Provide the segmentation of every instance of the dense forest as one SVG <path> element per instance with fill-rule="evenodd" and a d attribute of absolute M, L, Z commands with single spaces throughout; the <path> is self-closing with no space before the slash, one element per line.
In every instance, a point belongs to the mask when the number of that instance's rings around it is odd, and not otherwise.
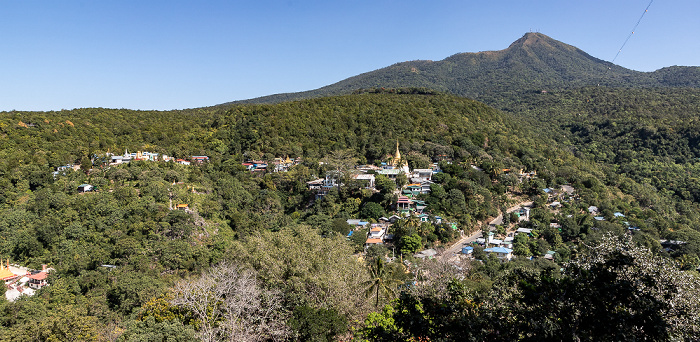
<path fill-rule="evenodd" d="M 429 340 L 696 340 L 698 335 L 698 267 L 700 263 L 700 211 L 698 205 L 698 91 L 690 89 L 635 90 L 598 87 L 552 92 L 527 92 L 506 103 L 511 110 L 501 111 L 472 100 L 425 89 L 367 89 L 354 94 L 275 104 L 248 104 L 166 112 L 94 108 L 55 112 L 7 112 L 0 114 L 0 255 L 12 263 L 39 269 L 45 264 L 54 269 L 46 286 L 34 295 L 0 303 L 1 340 L 189 341 L 193 340 L 377 340 L 406 341 Z M 410 168 L 440 167 L 428 194 L 420 195 L 431 215 L 454 223 L 467 234 L 487 228 L 487 222 L 521 200 L 533 201 L 529 236 L 517 235 L 514 261 L 502 262 L 476 249 L 478 260 L 455 265 L 412 257 L 419 249 L 448 247 L 460 235 L 445 225 L 424 224 L 411 217 L 394 223 L 395 251 L 380 246 L 364 249 L 364 231 L 355 231 L 349 239 L 347 219 L 377 220 L 394 212 L 395 191 L 406 182 L 377 176 L 377 191 L 370 191 L 350 177 L 349 170 L 360 164 L 380 165 L 390 159 L 397 145 Z M 184 159 L 205 154 L 210 161 L 188 165 L 159 161 L 137 161 L 109 166 L 110 153 L 120 155 L 128 150 L 153 152 Z M 301 161 L 286 172 L 248 172 L 242 162 L 290 157 Z M 343 184 L 318 201 L 306 183 L 338 171 Z M 545 188 L 572 185 L 577 195 L 556 211 L 549 210 Z M 507 170 L 536 171 L 537 177 L 520 180 Z M 684 241 L 676 248 L 663 248 L 660 239 Z M 587 211 L 596 205 L 605 221 L 596 221 Z M 53 174 L 57 167 L 77 163 L 80 167 Z M 95 191 L 79 193 L 80 184 L 93 184 Z M 546 252 L 556 250 L 556 259 L 544 259 Z M 189 210 L 173 210 L 177 204 L 186 204 Z"/>

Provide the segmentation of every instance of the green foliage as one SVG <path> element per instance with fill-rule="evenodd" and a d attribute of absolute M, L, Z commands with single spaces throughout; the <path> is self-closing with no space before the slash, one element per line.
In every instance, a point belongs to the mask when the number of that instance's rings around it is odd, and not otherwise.
<path fill-rule="evenodd" d="M 501 108 L 504 104 L 503 99 L 527 92 L 540 93 L 544 90 L 549 91 L 599 85 L 625 88 L 638 87 L 700 87 L 698 67 L 670 67 L 647 73 L 631 70 L 597 59 L 574 47 L 539 33 L 528 32 L 504 50 L 475 53 L 460 53 L 438 61 L 419 60 L 399 63 L 338 82 L 329 86 L 305 92 L 273 95 L 242 102 L 272 103 L 333 95 L 348 94 L 363 88 L 371 88 L 363 92 L 386 93 L 430 93 L 425 88 L 476 99 Z"/>
<path fill-rule="evenodd" d="M 569 77 L 596 77 L 601 70 L 612 73 L 612 82 L 622 82 L 616 70 L 608 71 L 575 50 L 575 56 L 562 54 L 560 43 L 539 35 L 530 35 L 510 49 L 494 54 L 496 86 L 464 86 L 459 92 L 474 94 L 511 113 L 502 113 L 475 101 L 417 88 L 369 89 L 350 95 L 270 105 L 246 105 L 167 112 L 89 109 L 55 112 L 8 112 L 0 116 L 0 255 L 35 269 L 46 263 L 57 270 L 49 278 L 51 285 L 35 296 L 0 305 L 0 324 L 10 340 L 90 339 L 113 340 L 185 340 L 202 331 L 190 314 L 157 301 L 180 279 L 193 280 L 223 259 L 237 260 L 243 269 L 256 270 L 260 288 L 283 296 L 282 314 L 297 311 L 299 338 L 307 331 L 325 331 L 314 336 L 336 339 L 346 329 L 340 325 L 364 319 L 374 306 L 397 295 L 399 310 L 374 314 L 361 334 L 368 340 L 449 339 L 454 336 L 474 340 L 571 339 L 559 329 L 565 321 L 582 331 L 577 338 L 637 339 L 636 328 L 660 338 L 685 335 L 674 330 L 664 335 L 671 310 L 656 292 L 634 299 L 613 276 L 628 274 L 608 265 L 619 263 L 650 279 L 632 278 L 635 282 L 657 288 L 670 298 L 686 298 L 670 290 L 681 275 L 669 269 L 670 278 L 657 278 L 640 261 L 667 267 L 649 256 L 619 252 L 628 260 L 609 253 L 603 265 L 591 262 L 591 269 L 573 267 L 585 257 L 583 244 L 596 245 L 607 231 L 622 235 L 630 225 L 635 242 L 676 260 L 685 271 L 697 267 L 700 254 L 698 168 L 698 91 L 694 89 L 618 89 L 602 87 L 539 92 L 527 88 L 555 84 L 546 79 L 562 73 L 546 68 L 538 76 L 527 71 L 509 78 L 503 71 L 532 57 L 567 68 L 578 63 L 589 69 L 569 71 Z M 428 212 L 469 231 L 503 211 L 514 198 L 535 201 L 528 226 L 534 229 L 531 239 L 519 234 L 514 247 L 516 256 L 537 256 L 554 249 L 557 263 L 573 261 L 566 274 L 558 275 L 559 266 L 540 258 L 503 263 L 475 249 L 474 256 L 485 261 L 455 283 L 435 287 L 434 296 L 416 295 L 410 286 L 396 287 L 407 276 L 401 263 L 376 264 L 374 257 L 388 253 L 384 247 L 372 247 L 368 252 L 371 269 L 351 254 L 363 251 L 367 230 L 356 230 L 348 242 L 348 218 L 379 219 L 397 201 L 393 191 L 408 180 L 376 175 L 377 194 L 352 179 L 346 171 L 357 163 L 377 163 L 393 152 L 398 139 L 408 166 L 424 168 L 439 159 L 442 172 L 434 175 L 430 193 L 417 198 L 426 201 Z M 395 236 L 399 253 L 408 255 L 440 241 L 447 244 L 457 236 L 450 226 L 422 223 L 414 218 L 399 221 L 389 229 Z M 125 150 L 147 150 L 181 158 L 202 154 L 211 156 L 209 163 L 187 167 L 173 163 L 137 162 L 109 166 L 107 152 L 119 154 Z M 304 161 L 287 172 L 248 172 L 240 165 L 246 158 L 271 158 L 280 156 L 302 157 Z M 631 73 L 625 78 L 648 85 L 689 84 L 682 79 L 689 69 L 670 68 L 647 74 Z M 305 182 L 325 176 L 330 171 L 343 184 L 315 203 Z M 543 188 L 568 183 L 577 191 L 552 215 Z M 640 314 L 653 318 L 640 328 L 599 324 L 592 317 L 574 314 L 588 308 L 613 322 L 637 320 Z M 429 69 L 445 74 L 444 63 L 410 62 L 421 64 L 413 76 L 426 75 Z M 522 181 L 503 169 L 537 171 L 538 178 Z M 474 56 L 459 55 L 448 58 L 452 74 Z M 82 171 L 51 173 L 57 166 L 80 162 Z M 686 242 L 667 252 L 660 246 L 660 237 Z M 596 221 L 586 212 L 589 205 L 597 205 L 607 221 Z M 97 191 L 79 196 L 76 190 L 81 183 L 95 184 Z M 559 322 L 544 314 L 543 304 L 552 302 Z M 189 204 L 190 212 L 170 210 L 171 204 Z M 603 334 L 597 326 L 620 332 L 612 337 Z M 588 289 L 602 299 L 597 302 L 579 289 Z M 550 222 L 560 223 L 561 230 L 550 228 Z M 696 308 L 679 303 L 688 313 Z M 626 215 L 624 219 L 613 216 L 618 210 Z M 607 282 L 611 295 L 600 289 Z"/>
<path fill-rule="evenodd" d="M 421 238 L 418 234 L 415 233 L 410 235 L 405 235 L 400 238 L 399 241 L 400 250 L 401 254 L 410 255 L 416 252 L 422 247 L 422 243 Z"/>
<path fill-rule="evenodd" d="M 126 329 L 119 337 L 116 341 L 133 342 L 186 342 L 195 340 L 195 332 L 193 328 L 184 325 L 178 321 L 170 321 L 158 322 L 152 315 L 143 320 L 130 322 Z"/>
<path fill-rule="evenodd" d="M 400 276 L 397 269 L 387 267 L 382 257 L 375 257 L 369 264 L 370 279 L 364 282 L 362 285 L 366 286 L 365 295 L 367 298 L 374 296 L 376 300 L 374 306 L 378 309 L 381 296 L 390 300 L 395 294 L 396 288 L 400 281 Z"/>
<path fill-rule="evenodd" d="M 297 332 L 297 338 L 301 341 L 310 341 L 317 342 L 334 341 L 337 335 L 344 333 L 347 329 L 347 322 L 345 318 L 341 316 L 333 309 L 323 309 L 325 308 L 316 309 L 306 306 L 299 306 L 294 309 L 292 318 L 290 318 L 289 323 L 290 327 Z"/>
<path fill-rule="evenodd" d="M 387 176 L 383 175 L 376 175 L 375 178 L 375 185 L 376 189 L 385 194 L 391 192 L 396 188 L 396 184 L 390 179 Z"/>
<path fill-rule="evenodd" d="M 278 232 L 262 232 L 237 242 L 228 254 L 230 258 L 243 266 L 258 270 L 258 276 L 266 286 L 281 290 L 287 305 L 292 308 L 298 305 L 308 305 L 315 308 L 327 307 L 336 309 L 343 317 L 358 319 L 366 313 L 369 306 L 362 294 L 363 284 L 369 277 L 363 263 L 353 256 L 354 250 L 344 237 L 335 235 L 324 238 L 317 231 L 305 226 L 290 226 Z"/>
<path fill-rule="evenodd" d="M 377 221 L 382 217 L 386 215 L 384 208 L 379 204 L 374 202 L 365 203 L 360 212 L 360 217 L 367 219 L 373 219 Z"/>
<path fill-rule="evenodd" d="M 563 274 L 558 273 L 559 266 L 536 262 L 494 263 L 489 274 L 496 282 L 485 292 L 474 282 L 482 271 L 473 269 L 467 277 L 452 276 L 446 286 L 441 287 L 434 283 L 428 285 L 433 291 L 424 291 L 419 288 L 403 292 L 402 296 L 381 314 L 369 315 L 359 336 L 379 340 L 455 340 L 584 340 L 627 340 L 650 339 L 662 341 L 694 339 L 698 333 L 698 277 L 680 270 L 668 259 L 651 254 L 647 249 L 636 246 L 630 240 L 606 236 L 598 246 L 586 248 L 580 259 L 565 266 Z"/>

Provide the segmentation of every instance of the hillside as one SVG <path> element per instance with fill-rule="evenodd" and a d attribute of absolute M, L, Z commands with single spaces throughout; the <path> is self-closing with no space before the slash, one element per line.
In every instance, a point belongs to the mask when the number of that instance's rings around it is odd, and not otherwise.
<path fill-rule="evenodd" d="M 530 334 L 532 340 L 567 339 L 613 340 L 610 333 L 659 340 L 668 334 L 694 337 L 697 332 L 697 282 L 690 272 L 700 264 L 700 222 L 697 180 L 697 90 L 657 92 L 596 87 L 577 90 L 526 93 L 527 104 L 511 107 L 520 117 L 463 97 L 421 89 L 374 89 L 352 94 L 273 104 L 251 104 L 168 112 L 117 110 L 97 108 L 55 112 L 0 112 L 0 257 L 36 270 L 46 264 L 55 270 L 46 277 L 50 285 L 14 302 L 0 301 L 0 341 L 35 340 L 141 341 L 241 340 L 349 340 L 354 332 L 356 340 L 455 340 L 454 335 L 473 340 L 511 340 Z M 380 164 L 391 160 L 397 144 L 403 159 L 412 169 L 438 167 L 427 192 L 410 196 L 423 203 L 428 220 L 442 219 L 468 235 L 518 201 L 534 202 L 529 221 L 505 214 L 504 225 L 523 225 L 534 234 L 517 236 L 513 249 L 518 258 L 508 263 L 486 255 L 483 248 L 474 250 L 484 262 L 466 262 L 454 267 L 414 258 L 414 252 L 454 244 L 461 234 L 449 224 L 422 221 L 415 215 L 389 226 L 393 235 L 392 250 L 384 246 L 365 247 L 368 229 L 349 226 L 347 219 L 375 221 L 398 213 L 396 189 L 408 180 L 375 173 L 375 188 L 350 177 L 358 164 Z M 110 164 L 112 154 L 122 155 L 127 149 L 193 160 L 188 163 L 144 160 Z M 341 180 L 320 200 L 308 182 L 329 176 Z M 576 190 L 573 196 L 564 195 L 555 210 L 543 188 L 558 189 L 565 184 Z M 300 158 L 289 170 L 277 172 L 272 161 L 281 157 Z M 661 249 L 660 238 L 684 241 L 676 250 Z M 640 282 L 614 281 L 617 271 L 640 276 Z M 271 162 L 253 172 L 242 163 L 253 159 Z M 553 309 L 569 323 L 562 328 L 550 323 Z M 619 249 L 613 245 L 612 235 L 630 237 Z M 504 324 L 532 316 L 542 323 Z M 208 162 L 194 163 L 192 155 L 208 155 Z M 680 313 L 665 314 L 666 305 L 677 305 Z M 613 327 L 599 328 L 599 319 L 616 323 Z M 59 165 L 82 163 L 53 174 Z M 663 280 L 654 278 L 659 266 L 665 268 Z M 587 211 L 592 205 L 600 209 L 597 219 Z M 94 191 L 79 192 L 83 184 L 94 185 Z M 539 306 L 543 295 L 553 308 Z M 642 119 L 634 127 L 629 112 Z M 540 117 L 548 121 L 531 122 L 524 117 Z M 392 263 L 381 257 L 400 254 Z M 633 315 L 654 318 L 646 322 Z M 393 325 L 373 323 L 385 319 Z M 623 264 L 623 270 L 606 267 Z"/>
<path fill-rule="evenodd" d="M 422 87 L 476 99 L 501 109 L 503 99 L 526 90 L 557 90 L 599 85 L 614 87 L 700 87 L 700 67 L 670 67 L 651 72 L 640 72 L 624 68 L 596 58 L 573 46 L 558 41 L 540 33 L 527 33 L 504 50 L 457 54 L 440 61 L 429 61 L 421 60 L 398 63 L 388 67 L 358 75 L 318 89 L 303 92 L 272 95 L 243 101 L 236 103 L 276 103 L 285 101 L 324 96 L 346 94 L 361 88 L 373 88 Z"/>

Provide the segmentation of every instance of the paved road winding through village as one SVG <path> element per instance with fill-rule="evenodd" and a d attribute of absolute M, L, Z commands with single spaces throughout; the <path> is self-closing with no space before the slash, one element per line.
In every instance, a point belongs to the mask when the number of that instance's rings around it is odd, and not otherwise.
<path fill-rule="evenodd" d="M 438 257 L 442 259 L 450 258 L 456 254 L 461 252 L 462 247 L 473 242 L 482 235 L 481 231 L 479 230 L 469 235 L 464 237 L 455 243 L 450 247 L 441 253 Z M 531 201 L 525 201 L 507 209 L 505 212 L 510 213 L 523 207 L 530 206 L 534 203 Z M 502 224 L 503 220 L 503 214 L 498 214 L 500 215 L 490 222 L 491 226 Z"/>

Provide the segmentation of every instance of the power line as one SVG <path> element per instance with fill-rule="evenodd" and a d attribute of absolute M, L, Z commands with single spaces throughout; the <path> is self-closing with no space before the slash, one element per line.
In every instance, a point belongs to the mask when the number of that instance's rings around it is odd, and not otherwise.
<path fill-rule="evenodd" d="M 624 42 L 616 54 L 612 61 L 613 64 L 614 62 L 621 52 L 622 50 L 635 32 L 637 28 L 644 16 L 648 11 L 649 8 L 653 2 L 653 0 L 651 0 L 638 20 L 634 26 L 630 34 L 629 34 Z"/>

